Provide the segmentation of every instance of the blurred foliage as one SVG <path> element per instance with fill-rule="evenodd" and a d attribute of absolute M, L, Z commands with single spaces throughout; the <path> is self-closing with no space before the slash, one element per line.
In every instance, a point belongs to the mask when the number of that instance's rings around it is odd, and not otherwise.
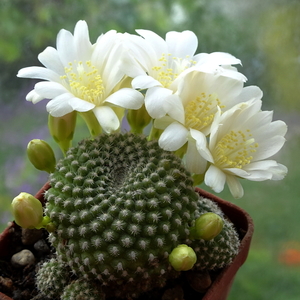
<path fill-rule="evenodd" d="M 261 38 L 261 42 L 265 55 L 265 67 L 269 74 L 268 78 L 272 83 L 272 87 L 271 96 L 277 100 L 280 105 L 289 107 L 289 109 L 295 109 L 300 110 L 300 56 L 300 2 L 296 2 L 289 5 L 275 7 L 266 13 L 262 22 Z"/>
<path fill-rule="evenodd" d="M 254 247 L 252 247 L 246 262 L 239 271 L 229 295 L 228 300 L 234 300 L 238 299 L 249 300 L 270 300 L 268 299 L 277 300 L 299 300 L 300 288 L 299 282 L 300 278 L 300 266 L 288 266 L 284 265 L 278 261 L 278 258 L 271 250 Z"/>

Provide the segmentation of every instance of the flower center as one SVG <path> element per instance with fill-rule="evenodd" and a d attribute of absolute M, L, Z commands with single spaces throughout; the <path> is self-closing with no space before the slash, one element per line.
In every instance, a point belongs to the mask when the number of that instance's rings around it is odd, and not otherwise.
<path fill-rule="evenodd" d="M 86 101 L 94 104 L 97 106 L 101 105 L 104 91 L 104 87 L 103 82 L 101 76 L 95 66 L 92 65 L 90 61 L 83 62 L 79 61 L 69 62 L 69 67 L 65 67 L 66 75 L 62 76 L 61 75 L 61 79 L 66 81 L 70 87 L 73 94 L 77 97 Z"/>
<path fill-rule="evenodd" d="M 240 130 L 238 131 L 233 131 L 233 130 L 228 133 L 219 141 L 213 154 L 215 164 L 221 168 L 238 168 L 242 169 L 246 165 L 250 163 L 253 158 L 253 153 L 255 153 L 259 143 L 256 143 L 250 132 L 250 130 L 246 130 L 246 133 Z"/>
<path fill-rule="evenodd" d="M 160 58 L 157 66 L 152 67 L 152 71 L 150 75 L 161 83 L 163 87 L 168 88 L 172 83 L 178 76 L 181 73 L 186 69 L 192 65 L 195 64 L 195 61 L 189 59 L 188 57 L 184 58 L 172 57 L 171 54 L 167 54 L 167 55 L 163 53 L 161 58 Z"/>
<path fill-rule="evenodd" d="M 205 131 L 204 129 L 211 125 L 214 118 L 214 116 L 217 111 L 217 106 L 223 108 L 226 106 L 222 105 L 216 94 L 212 94 L 206 95 L 206 93 L 201 93 L 195 100 L 189 101 L 185 108 L 185 124 L 187 128 L 192 128 L 201 131 Z"/>

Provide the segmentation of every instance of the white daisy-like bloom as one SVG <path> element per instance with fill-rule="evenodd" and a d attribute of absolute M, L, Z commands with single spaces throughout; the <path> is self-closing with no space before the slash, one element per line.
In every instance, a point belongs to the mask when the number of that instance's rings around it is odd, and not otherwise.
<path fill-rule="evenodd" d="M 195 135 L 206 141 L 206 136 L 208 136 L 216 113 L 218 113 L 218 107 L 223 112 L 231 108 L 238 103 L 261 97 L 262 93 L 257 86 L 243 87 L 243 75 L 236 79 L 218 74 L 214 74 L 196 71 L 192 71 L 185 75 L 180 82 L 178 90 L 174 96 L 178 97 L 182 106 L 182 111 L 181 115 L 172 116 L 171 106 L 169 115 L 155 120 L 154 126 L 164 130 L 159 139 L 159 145 L 164 149 L 170 151 L 175 151 L 179 149 L 188 142 L 185 161 L 187 169 L 191 172 L 200 174 L 204 172 L 206 168 L 207 162 L 200 157 L 196 146 Z M 206 156 L 204 151 L 201 156 Z"/>
<path fill-rule="evenodd" d="M 78 21 L 74 30 L 74 35 L 69 31 L 62 29 L 57 36 L 57 49 L 48 46 L 43 52 L 39 54 L 38 59 L 46 67 L 29 67 L 21 69 L 18 74 L 18 77 L 42 79 L 45 80 L 36 84 L 33 91 L 29 92 L 26 98 L 29 102 L 36 103 L 44 99 L 51 99 L 46 106 L 48 112 L 55 117 L 60 117 L 73 111 L 84 112 L 92 111 L 105 132 L 109 133 L 119 128 L 120 124 L 119 119 L 113 107 L 120 107 L 130 109 L 137 109 L 141 107 L 143 103 L 143 97 L 141 93 L 130 88 L 117 88 L 125 74 L 120 71 L 120 58 L 122 55 L 122 42 L 123 35 L 113 30 L 101 35 L 95 44 L 90 43 L 88 27 L 85 21 Z"/>
<path fill-rule="evenodd" d="M 174 94 L 176 91 L 181 77 L 194 68 L 207 72 L 214 73 L 222 73 L 228 76 L 236 76 L 237 72 L 231 68 L 231 64 L 240 64 L 240 61 L 230 54 L 218 52 L 209 54 L 203 53 L 195 55 L 198 44 L 198 40 L 195 34 L 191 31 L 175 32 L 176 31 L 167 32 L 165 40 L 152 31 L 146 30 L 135 30 L 141 36 L 132 35 L 128 35 L 127 46 L 129 55 L 125 56 L 122 66 L 125 73 L 129 76 L 133 78 L 132 85 L 135 89 L 147 90 L 145 97 L 145 106 L 149 114 L 153 118 L 160 118 L 169 113 L 171 105 L 173 115 L 180 114 L 181 105 L 178 98 Z"/>
<path fill-rule="evenodd" d="M 287 125 L 282 121 L 272 121 L 273 112 L 269 111 L 261 111 L 261 100 L 255 99 L 250 101 L 238 104 L 226 112 L 216 114 L 212 124 L 208 148 L 209 152 L 202 150 L 208 147 L 202 136 L 198 139 L 198 133 L 194 135 L 195 140 L 200 154 L 205 152 L 205 157 L 211 164 L 206 172 L 204 180 L 206 185 L 210 187 L 216 192 L 221 192 L 226 182 L 232 194 L 235 198 L 239 198 L 243 196 L 243 188 L 238 178 L 243 178 L 254 181 L 275 180 L 281 180 L 287 174 L 287 168 L 283 165 L 278 163 L 274 160 L 268 159 L 275 154 L 281 149 L 285 142 L 284 136 L 287 130 Z"/>

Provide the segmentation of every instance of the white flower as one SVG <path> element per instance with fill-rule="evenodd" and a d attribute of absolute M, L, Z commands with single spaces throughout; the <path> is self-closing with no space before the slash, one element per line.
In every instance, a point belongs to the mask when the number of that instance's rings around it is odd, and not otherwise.
<path fill-rule="evenodd" d="M 149 115 L 153 118 L 160 118 L 166 115 L 170 110 L 170 104 L 174 115 L 180 112 L 180 106 L 179 99 L 173 94 L 177 89 L 181 77 L 191 70 L 198 69 L 206 72 L 231 76 L 235 76 L 239 73 L 230 67 L 230 65 L 240 63 L 240 61 L 231 55 L 226 53 L 221 53 L 203 54 L 194 55 L 198 45 L 198 41 L 196 35 L 190 31 L 176 32 L 172 31 L 167 33 L 165 40 L 153 32 L 148 30 L 136 30 L 141 37 L 132 35 L 128 36 L 128 55 L 124 61 L 122 68 L 127 75 L 133 78 L 132 85 L 134 89 L 147 89 L 145 100 L 145 105 Z M 219 67 L 225 64 L 225 68 Z"/>
<path fill-rule="evenodd" d="M 218 75 L 196 71 L 192 71 L 185 75 L 179 84 L 179 88 L 175 95 L 179 98 L 182 105 L 182 113 L 173 116 L 170 112 L 168 116 L 155 120 L 155 126 L 164 130 L 159 139 L 159 144 L 163 149 L 171 151 L 176 151 L 188 142 L 188 146 L 186 156 L 186 166 L 190 172 L 199 173 L 205 172 L 206 162 L 200 157 L 198 152 L 203 150 L 202 155 L 206 157 L 210 155 L 205 153 L 205 146 L 202 150 L 196 149 L 196 140 L 201 139 L 205 141 L 210 132 L 211 126 L 219 107 L 222 111 L 226 111 L 238 103 L 262 96 L 261 90 L 255 86 L 243 88 L 243 79 L 235 79 L 218 74 Z M 172 103 L 169 111 L 172 112 Z"/>
<path fill-rule="evenodd" d="M 239 198 L 243 196 L 243 189 L 238 178 L 243 178 L 254 181 L 275 180 L 280 180 L 287 174 L 287 168 L 273 160 L 268 160 L 268 158 L 274 155 L 281 149 L 285 142 L 284 136 L 287 130 L 286 124 L 282 121 L 272 121 L 273 112 L 267 111 L 261 111 L 261 100 L 255 99 L 247 102 L 238 104 L 231 109 L 221 115 L 220 113 L 216 114 L 212 125 L 208 148 L 211 155 L 210 159 L 207 157 L 211 164 L 205 174 L 205 184 L 210 187 L 216 192 L 222 192 L 226 181 L 233 196 Z M 200 149 L 207 147 L 202 140 L 196 145 Z"/>
<path fill-rule="evenodd" d="M 30 67 L 19 70 L 18 77 L 35 78 L 47 80 L 36 84 L 34 90 L 27 95 L 27 100 L 36 103 L 46 98 L 51 99 L 47 105 L 47 110 L 53 117 L 60 117 L 73 111 L 83 112 L 92 111 L 95 115 L 102 128 L 107 132 L 111 132 L 119 127 L 119 120 L 115 112 L 112 107 L 114 106 L 131 109 L 139 109 L 143 103 L 143 97 L 139 92 L 129 88 L 117 89 L 117 86 L 124 77 L 124 73 L 120 72 L 119 66 L 122 53 L 122 46 L 120 42 L 122 35 L 112 30 L 100 36 L 97 41 L 93 46 L 89 39 L 88 27 L 85 21 L 80 21 L 75 25 L 74 35 L 63 29 L 58 33 L 57 40 L 57 49 L 48 46 L 38 57 L 39 61 L 46 67 Z"/>

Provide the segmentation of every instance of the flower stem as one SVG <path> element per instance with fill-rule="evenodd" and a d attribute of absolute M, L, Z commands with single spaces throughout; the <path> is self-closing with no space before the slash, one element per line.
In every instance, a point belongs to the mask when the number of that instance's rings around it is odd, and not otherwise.
<path fill-rule="evenodd" d="M 81 112 L 80 114 L 86 123 L 90 132 L 91 136 L 94 137 L 95 137 L 102 133 L 102 130 L 100 125 L 97 119 L 92 111 L 88 111 L 86 112 Z"/>
<path fill-rule="evenodd" d="M 149 141 L 154 140 L 158 140 L 163 131 L 163 130 L 155 128 L 156 127 L 152 126 L 150 133 L 148 137 L 148 139 Z"/>

